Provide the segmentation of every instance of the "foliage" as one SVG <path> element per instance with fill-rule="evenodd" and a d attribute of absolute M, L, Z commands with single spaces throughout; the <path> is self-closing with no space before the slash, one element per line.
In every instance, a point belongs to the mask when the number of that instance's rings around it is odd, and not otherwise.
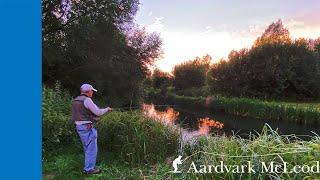
<path fill-rule="evenodd" d="M 171 92 L 167 94 L 166 101 L 169 103 L 167 104 L 172 104 L 182 106 L 196 107 L 201 108 L 204 106 L 205 102 L 205 98 L 201 97 L 197 97 L 183 96 L 177 95 Z"/>
<path fill-rule="evenodd" d="M 42 65 L 43 71 L 43 83 L 51 85 L 58 79 L 66 89 L 70 91 L 72 95 L 78 94 L 78 87 L 84 83 L 90 83 L 99 89 L 99 93 L 104 94 L 103 99 L 108 101 L 112 106 L 117 106 L 138 103 L 140 95 L 140 86 L 142 81 L 149 72 L 148 67 L 153 65 L 155 59 L 161 55 L 161 40 L 158 34 L 148 33 L 143 29 L 139 29 L 134 25 L 133 18 L 137 11 L 139 2 L 136 0 L 129 0 L 119 1 L 115 0 L 83 1 L 76 1 L 68 0 L 60 1 L 44 0 L 43 4 L 43 61 Z"/>
<path fill-rule="evenodd" d="M 152 86 L 153 88 L 158 89 L 165 88 L 171 86 L 172 84 L 173 77 L 168 73 L 164 72 L 159 69 L 155 69 L 153 72 L 152 77 L 151 75 Z"/>
<path fill-rule="evenodd" d="M 112 112 L 106 116 L 96 125 L 99 133 L 99 145 L 101 154 L 107 153 L 107 157 L 111 153 L 119 160 L 132 165 L 132 164 L 153 163 L 160 161 L 164 161 L 166 157 L 174 155 L 178 145 L 178 134 L 171 129 L 156 121 L 145 118 L 138 112 Z"/>
<path fill-rule="evenodd" d="M 302 39 L 292 42 L 287 39 L 286 31 L 283 29 L 282 24 L 277 23 L 270 26 L 254 46 L 250 49 L 245 49 L 238 51 L 231 51 L 228 61 L 223 60 L 213 65 L 209 73 L 208 78 L 209 84 L 213 93 L 223 93 L 228 95 L 267 98 L 297 99 L 312 98 L 318 98 L 320 95 L 320 70 L 319 66 L 320 62 L 317 58 L 315 50 L 310 49 L 308 42 Z M 274 34 L 270 34 L 269 30 L 273 28 Z"/>
<path fill-rule="evenodd" d="M 117 111 L 106 114 L 96 125 L 98 132 L 98 141 L 99 153 L 103 160 L 113 155 L 120 161 L 130 164 L 149 163 L 153 163 L 156 161 L 164 160 L 167 156 L 171 156 L 174 154 L 177 147 L 178 134 L 169 128 L 159 122 L 145 118 L 138 112 L 120 112 Z M 59 153 L 61 148 L 67 146 L 72 149 L 73 148 L 79 149 L 81 153 L 80 141 L 74 129 L 74 124 L 70 122 L 71 97 L 61 90 L 55 90 L 45 87 L 43 89 L 43 122 L 42 120 L 43 134 L 42 138 L 43 148 L 43 155 L 45 159 L 50 156 Z"/>
<path fill-rule="evenodd" d="M 245 165 L 250 160 L 252 167 L 257 173 L 234 173 L 230 172 L 216 173 L 199 174 L 197 178 L 210 179 L 275 179 L 301 179 L 308 178 L 315 179 L 319 178 L 319 174 L 310 172 L 302 173 L 286 173 L 266 172 L 262 172 L 262 162 L 268 165 L 272 162 L 275 164 L 283 166 L 286 161 L 287 165 L 287 169 L 288 171 L 292 169 L 294 165 L 305 165 L 314 166 L 320 157 L 319 152 L 320 148 L 319 144 L 320 140 L 319 136 L 315 136 L 311 141 L 300 141 L 293 135 L 287 135 L 281 136 L 275 131 L 266 125 L 260 134 L 251 136 L 250 140 L 239 138 L 235 136 L 225 137 L 216 137 L 212 136 L 204 137 L 199 141 L 198 147 L 194 147 L 193 150 L 188 157 L 190 157 L 188 161 L 184 163 L 188 165 L 192 159 L 197 164 L 204 164 L 219 165 L 221 160 L 226 165 Z M 186 172 L 188 170 L 189 166 L 187 166 L 185 170 Z"/>
<path fill-rule="evenodd" d="M 208 96 L 212 93 L 210 93 L 210 89 L 208 85 L 196 88 L 195 87 L 181 90 L 177 91 L 176 90 L 176 94 L 185 96 L 198 97 L 202 97 L 200 96 L 204 97 Z"/>
<path fill-rule="evenodd" d="M 319 149 L 320 140 L 319 136 L 313 137 L 311 141 L 299 141 L 294 135 L 284 136 L 279 135 L 274 131 L 265 126 L 264 130 L 260 134 L 252 135 L 250 139 L 242 139 L 234 135 L 229 137 L 222 136 L 222 137 L 209 136 L 200 138 L 197 143 L 192 146 L 186 145 L 184 149 L 183 159 L 188 158 L 179 166 L 179 170 L 183 170 L 184 173 L 176 174 L 169 172 L 172 171 L 171 161 L 167 164 L 163 161 L 159 161 L 153 165 L 142 165 L 134 167 L 124 164 L 114 159 L 99 162 L 99 167 L 104 171 L 100 174 L 91 176 L 86 179 L 154 179 L 241 179 L 268 179 L 272 178 L 285 179 L 299 179 L 308 178 L 315 179 L 319 178 L 319 174 L 315 173 L 261 173 L 261 162 L 269 163 L 272 161 L 276 164 L 284 165 L 282 164 L 287 161 L 288 170 L 294 165 L 314 165 L 316 161 L 320 159 Z M 83 156 L 79 154 L 73 154 L 65 153 L 52 158 L 47 161 L 43 161 L 43 179 L 81 179 L 85 177 L 81 173 Z M 226 165 L 238 165 L 245 164 L 250 160 L 257 173 L 247 173 L 237 174 L 229 172 L 219 173 L 210 173 L 204 174 L 186 173 L 190 167 L 191 161 L 195 162 L 199 171 L 199 164 L 215 165 L 219 165 L 221 160 Z"/>
<path fill-rule="evenodd" d="M 265 31 L 255 42 L 254 46 L 259 46 L 263 44 L 272 43 L 290 43 L 291 41 L 289 31 L 285 28 L 284 27 L 282 22 L 280 18 L 277 22 L 274 22 L 269 25 Z"/>
<path fill-rule="evenodd" d="M 210 66 L 211 56 L 207 55 L 199 59 L 198 57 L 193 60 L 188 61 L 175 66 L 173 72 L 174 79 L 173 82 L 173 86 L 174 86 L 176 90 L 180 90 L 195 87 L 200 87 L 205 85 L 206 81 L 206 75 L 208 70 Z"/>
<path fill-rule="evenodd" d="M 220 109 L 222 105 L 225 112 L 236 115 L 243 116 L 247 116 L 259 119 L 266 119 L 281 120 L 303 124 L 320 124 L 320 110 L 319 106 L 314 106 L 313 104 L 309 104 L 308 106 L 297 103 L 291 103 L 293 104 L 282 102 L 274 102 L 264 101 L 246 98 L 236 98 L 216 97 L 214 101 L 210 102 L 209 107 L 215 110 L 215 104 Z"/>
<path fill-rule="evenodd" d="M 42 150 L 43 158 L 55 152 L 57 152 L 63 147 L 67 145 L 71 146 L 77 143 L 76 139 L 77 137 L 73 125 L 70 120 L 71 102 L 71 98 L 69 94 L 61 90 L 59 83 L 57 83 L 54 89 L 49 88 L 44 85 L 42 92 Z"/>
<path fill-rule="evenodd" d="M 263 101 L 258 99 L 242 98 L 236 98 L 220 96 L 203 97 L 199 97 L 181 96 L 171 92 L 167 94 L 166 101 L 168 103 L 186 107 L 203 108 L 209 108 L 215 111 L 224 111 L 224 112 L 239 116 L 250 117 L 260 119 L 265 119 L 280 120 L 299 123 L 302 124 L 314 124 L 316 125 L 320 123 L 320 105 L 312 103 L 294 103 L 271 101 Z"/>

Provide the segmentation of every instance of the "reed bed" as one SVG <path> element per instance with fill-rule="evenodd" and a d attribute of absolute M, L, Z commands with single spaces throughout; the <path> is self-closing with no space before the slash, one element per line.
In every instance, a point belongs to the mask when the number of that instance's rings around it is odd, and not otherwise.
<path fill-rule="evenodd" d="M 263 119 L 280 120 L 299 123 L 302 124 L 309 124 L 320 125 L 320 105 L 317 103 L 290 103 L 286 102 L 266 101 L 256 99 L 244 98 L 235 98 L 218 96 L 206 97 L 196 97 L 180 96 L 172 93 L 168 93 L 167 96 L 168 103 L 176 104 L 182 106 L 188 106 L 202 108 L 209 108 L 215 111 L 223 111 L 227 113 L 239 116 L 250 117 L 259 119 Z"/>

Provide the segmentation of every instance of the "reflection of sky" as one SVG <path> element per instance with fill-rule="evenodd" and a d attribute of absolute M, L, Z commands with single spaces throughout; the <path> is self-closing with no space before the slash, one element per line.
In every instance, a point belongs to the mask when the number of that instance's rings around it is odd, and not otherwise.
<path fill-rule="evenodd" d="M 198 122 L 199 129 L 197 130 L 191 130 L 191 131 L 181 128 L 180 125 L 176 125 L 176 122 L 178 118 L 179 114 L 179 112 L 175 111 L 173 108 L 169 107 L 164 111 L 160 111 L 156 110 L 154 105 L 152 104 L 143 104 L 142 107 L 143 113 L 145 116 L 158 121 L 172 128 L 176 131 L 179 132 L 183 141 L 188 142 L 192 141 L 196 137 L 209 134 L 211 129 L 217 129 L 219 130 L 223 128 L 224 124 L 218 121 L 208 118 L 200 118 Z"/>
<path fill-rule="evenodd" d="M 251 46 L 254 41 L 264 30 L 270 23 L 280 18 L 283 20 L 284 24 L 289 30 L 293 38 L 303 37 L 310 38 L 315 38 L 320 36 L 320 1 L 316 0 L 310 0 L 306 1 L 300 0 L 271 0 L 267 1 L 247 0 L 227 0 L 223 1 L 213 0 L 203 0 L 199 1 L 193 0 L 184 1 L 180 0 L 154 0 L 150 1 L 142 0 L 140 10 L 137 15 L 136 22 L 142 26 L 146 27 L 148 31 L 155 31 L 160 33 L 164 43 L 164 57 L 156 63 L 162 70 L 169 71 L 177 63 L 193 58 L 197 56 L 202 56 L 208 53 L 212 56 L 215 61 L 223 57 L 227 57 L 228 53 L 233 49 L 238 49 Z"/>

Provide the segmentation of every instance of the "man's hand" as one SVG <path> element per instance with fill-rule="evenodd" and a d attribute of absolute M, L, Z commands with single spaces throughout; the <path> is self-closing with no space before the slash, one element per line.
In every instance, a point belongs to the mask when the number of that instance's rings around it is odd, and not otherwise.
<path fill-rule="evenodd" d="M 107 109 L 108 111 L 112 111 L 113 109 L 109 107 L 107 107 Z"/>

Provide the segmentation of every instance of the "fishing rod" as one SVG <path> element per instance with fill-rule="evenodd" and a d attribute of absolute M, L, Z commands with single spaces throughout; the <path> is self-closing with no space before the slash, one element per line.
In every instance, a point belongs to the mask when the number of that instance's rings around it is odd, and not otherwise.
<path fill-rule="evenodd" d="M 141 107 L 141 105 L 137 106 L 133 106 L 117 107 L 110 107 L 114 110 L 120 110 L 133 109 L 137 109 Z M 153 104 L 154 107 L 164 107 L 171 106 L 175 106 L 177 105 L 169 104 L 164 104 L 166 105 L 160 104 Z M 97 93 L 94 94 L 96 95 L 101 98 L 102 98 L 102 101 L 104 97 L 101 95 Z"/>
<path fill-rule="evenodd" d="M 112 109 L 117 110 L 121 110 L 134 109 L 138 109 L 142 106 L 127 106 L 123 107 L 118 107 L 112 108 L 111 106 Z M 164 107 L 177 106 L 175 105 L 168 104 L 166 105 L 160 105 L 157 104 L 152 106 L 157 107 Z"/>

